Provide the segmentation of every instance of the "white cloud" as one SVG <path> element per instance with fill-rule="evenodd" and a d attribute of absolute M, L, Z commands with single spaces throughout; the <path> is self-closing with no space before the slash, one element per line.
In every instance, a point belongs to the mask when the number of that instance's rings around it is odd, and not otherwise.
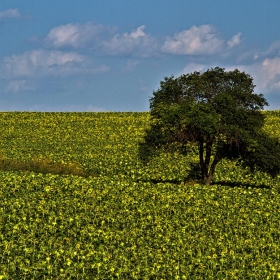
<path fill-rule="evenodd" d="M 191 73 L 197 71 L 201 72 L 202 71 L 206 70 L 206 65 L 197 63 L 191 63 L 193 62 L 189 63 L 184 67 L 184 68 L 182 72 L 182 74 L 186 74 Z"/>
<path fill-rule="evenodd" d="M 67 47 L 78 48 L 85 47 L 98 50 L 102 54 L 135 57 L 147 57 L 158 54 L 159 52 L 168 53 L 176 55 L 211 55 L 225 52 L 227 48 L 232 48 L 241 43 L 241 33 L 234 35 L 231 39 L 227 41 L 220 37 L 213 25 L 193 26 L 189 29 L 176 34 L 171 38 L 167 38 L 162 44 L 160 48 L 159 40 L 145 32 L 146 25 L 140 26 L 131 32 L 117 33 L 113 29 L 99 24 L 95 25 L 91 22 L 85 24 L 73 23 L 58 26 L 50 30 L 44 40 L 47 46 L 54 48 L 63 48 Z M 113 30 L 114 35 L 108 39 Z"/>
<path fill-rule="evenodd" d="M 109 70 L 109 66 L 103 65 L 97 67 L 93 67 L 92 63 L 88 57 L 73 52 L 49 51 L 40 49 L 26 52 L 20 55 L 13 55 L 9 57 L 4 58 L 0 76 L 3 78 L 10 79 L 39 78 L 46 76 L 63 76 L 85 74 L 90 74 L 100 72 L 105 72 Z"/>
<path fill-rule="evenodd" d="M 272 59 L 278 57 L 280 57 L 280 40 L 273 42 L 266 50 L 262 50 L 258 48 L 251 48 L 246 50 L 241 53 L 238 53 L 238 55 L 237 59 L 238 63 L 245 63 L 247 64 L 251 62 L 251 61 L 255 61 L 255 63 L 259 63 L 264 60 L 269 58 Z"/>
<path fill-rule="evenodd" d="M 5 89 L 6 92 L 11 92 L 16 93 L 20 91 L 27 90 L 35 90 L 35 87 L 29 84 L 28 84 L 27 80 L 11 80 L 8 85 Z"/>
<path fill-rule="evenodd" d="M 219 37 L 214 27 L 210 25 L 203 25 L 199 27 L 193 26 L 189 29 L 176 34 L 172 38 L 168 38 L 165 42 L 162 48 L 163 52 L 169 53 L 177 55 L 207 55 L 214 54 L 220 52 L 223 48 L 224 40 Z"/>
<path fill-rule="evenodd" d="M 239 33 L 235 35 L 229 40 L 227 42 L 228 47 L 231 48 L 235 46 L 240 44 L 241 42 L 241 37 L 242 33 L 239 32 Z"/>
<path fill-rule="evenodd" d="M 140 61 L 138 60 L 128 60 L 126 63 L 125 67 L 123 68 L 124 70 L 129 72 L 130 71 L 134 70 L 140 63 Z"/>
<path fill-rule="evenodd" d="M 268 58 L 263 61 L 260 65 L 260 72 L 258 78 L 260 81 L 263 88 L 268 91 L 273 91 L 280 90 L 280 57 L 274 57 L 276 58 L 268 59 Z"/>
<path fill-rule="evenodd" d="M 10 9 L 6 10 L 2 12 L 0 12 L 0 21 L 4 18 L 19 18 L 21 16 L 18 10 L 19 9 Z"/>
<path fill-rule="evenodd" d="M 103 29 L 102 25 L 95 25 L 90 22 L 84 24 L 80 24 L 78 23 L 74 24 L 72 23 L 64 25 L 59 26 L 52 29 L 50 31 L 46 37 L 45 42 L 49 45 L 56 48 L 65 47 L 72 47 L 77 48 L 85 46 L 85 44 L 90 42 L 95 39 L 98 35 Z"/>
<path fill-rule="evenodd" d="M 267 94 L 273 92 L 280 92 L 280 57 L 275 57 L 273 58 L 265 58 L 260 62 L 254 63 L 250 65 L 238 65 L 225 68 L 227 71 L 231 70 L 238 69 L 245 72 L 249 74 L 253 77 L 257 92 L 261 92 Z"/>
<path fill-rule="evenodd" d="M 153 37 L 149 35 L 144 32 L 145 26 L 146 25 L 142 25 L 135 30 L 130 33 L 117 34 L 109 40 L 103 43 L 103 45 L 105 52 L 111 55 L 130 55 L 135 56 L 146 57 L 152 54 L 156 51 L 157 46 L 157 42 Z"/>
<path fill-rule="evenodd" d="M 280 57 L 276 57 L 272 58 L 266 58 L 259 62 L 256 62 L 252 64 L 246 65 L 238 64 L 240 65 L 233 65 L 225 67 L 226 71 L 232 71 L 236 69 L 243 71 L 248 74 L 254 79 L 254 83 L 256 86 L 255 91 L 258 93 L 262 93 L 267 94 L 272 93 L 276 93 L 280 92 Z M 212 67 L 214 67 L 218 65 L 202 64 L 190 62 L 185 67 L 178 76 L 184 74 L 190 73 L 196 71 L 202 72 Z"/>
<path fill-rule="evenodd" d="M 144 33 L 145 25 L 141 25 L 143 26 L 138 27 L 135 31 L 131 32 L 129 36 L 135 39 L 139 38 L 140 37 L 145 37 L 146 35 L 145 31 Z"/>
<path fill-rule="evenodd" d="M 280 56 L 280 40 L 279 40 L 275 42 L 268 48 L 268 49 L 264 54 L 264 55 L 268 56 L 266 55 L 272 56 L 270 55 L 276 56 Z"/>

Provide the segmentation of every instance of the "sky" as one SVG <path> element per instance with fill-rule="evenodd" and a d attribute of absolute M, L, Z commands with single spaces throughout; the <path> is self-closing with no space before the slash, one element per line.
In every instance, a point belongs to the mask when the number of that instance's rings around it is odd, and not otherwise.
<path fill-rule="evenodd" d="M 164 78 L 173 75 L 178 76 L 196 71 L 205 71 L 210 68 L 218 66 L 230 70 L 238 69 L 253 76 L 256 94 L 263 93 L 270 105 L 264 109 L 273 110 L 280 109 L 280 0 L 263 1 L 237 0 L 118 0 L 49 0 L 45 1 L 29 0 L 0 0 L 0 111 L 114 111 L 118 112 L 131 111 L 148 111 L 150 99 Z"/>

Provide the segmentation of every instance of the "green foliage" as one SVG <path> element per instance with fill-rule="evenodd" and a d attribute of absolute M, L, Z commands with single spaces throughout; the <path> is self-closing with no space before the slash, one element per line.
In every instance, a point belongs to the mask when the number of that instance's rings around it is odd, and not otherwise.
<path fill-rule="evenodd" d="M 272 178 L 258 170 L 254 175 L 235 162 L 224 159 L 217 168 L 214 178 L 215 185 L 206 187 L 195 182 L 183 183 L 193 165 L 198 161 L 194 153 L 183 157 L 180 153 L 169 154 L 161 153 L 145 166 L 138 161 L 138 142 L 143 138 L 145 130 L 150 125 L 150 115 L 145 113 L 0 113 L 1 131 L 0 151 L 4 158 L 20 162 L 37 157 L 41 163 L 46 157 L 53 163 L 77 163 L 87 172 L 94 171 L 96 175 L 92 177 L 46 174 L 32 172 L 0 171 L 0 279 L 262 279 L 279 279 L 280 231 L 280 177 Z M 266 112 L 265 132 L 280 138 L 280 111 Z"/>
<path fill-rule="evenodd" d="M 235 159 L 242 158 L 244 164 L 254 170 L 255 166 L 274 176 L 280 172 L 280 151 L 278 139 L 266 135 L 262 130 L 264 123 L 264 115 L 261 110 L 263 106 L 268 104 L 262 94 L 255 94 L 253 80 L 248 74 L 236 70 L 227 72 L 221 68 L 217 67 L 202 73 L 196 72 L 181 76 L 175 79 L 173 76 L 162 81 L 158 90 L 153 93 L 150 103 L 152 122 L 150 127 L 146 131 L 144 142 L 140 143 L 139 152 L 141 159 L 146 162 L 151 157 L 156 155 L 162 148 L 169 152 L 176 150 L 183 154 L 189 153 L 190 143 L 197 146 L 202 180 L 209 186 L 218 163 L 224 158 Z"/>

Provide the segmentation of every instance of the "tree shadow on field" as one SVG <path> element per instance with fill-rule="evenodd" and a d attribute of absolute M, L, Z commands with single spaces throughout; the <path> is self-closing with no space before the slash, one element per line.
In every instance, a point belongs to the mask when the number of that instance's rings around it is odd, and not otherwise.
<path fill-rule="evenodd" d="M 231 182 L 225 181 L 213 181 L 212 180 L 211 185 L 218 185 L 220 186 L 233 188 L 235 187 L 247 189 L 249 188 L 256 189 L 271 189 L 271 186 L 263 184 L 252 184 L 241 182 L 235 181 Z M 169 183 L 178 185 L 182 184 L 183 181 L 185 185 L 190 185 L 197 184 L 204 185 L 203 181 L 196 178 L 191 178 L 188 176 L 183 180 L 179 180 L 175 179 L 171 180 L 167 179 L 160 179 L 140 180 L 142 181 L 149 182 L 154 184 L 163 183 Z"/>
<path fill-rule="evenodd" d="M 151 178 L 149 179 L 138 179 L 134 182 L 140 183 L 138 182 L 148 182 L 154 184 L 163 183 L 167 183 L 179 185 L 183 182 L 184 182 L 184 180 L 174 179 L 163 179 L 159 178 L 155 179 Z"/>
<path fill-rule="evenodd" d="M 178 185 L 182 184 L 183 181 L 185 185 L 192 185 L 197 184 L 204 185 L 204 183 L 200 175 L 201 173 L 199 164 L 193 162 L 190 166 L 190 170 L 188 174 L 183 180 L 175 179 L 161 179 L 161 178 L 145 180 L 141 180 L 143 183 L 143 181 L 148 182 L 155 184 L 162 183 L 169 183 Z M 235 187 L 247 189 L 249 188 L 262 189 L 271 189 L 271 186 L 264 184 L 248 183 L 237 181 L 218 181 L 212 180 L 211 184 L 209 185 L 218 185 L 220 186 L 233 188 Z M 139 179 L 138 182 L 140 181 Z"/>
<path fill-rule="evenodd" d="M 167 183 L 176 184 L 178 185 L 182 183 L 182 180 L 173 179 L 169 180 L 171 179 L 151 179 L 148 181 L 154 184 L 163 183 Z"/>
<path fill-rule="evenodd" d="M 238 182 L 232 181 L 234 182 L 222 181 L 214 181 L 210 184 L 213 185 L 218 185 L 228 187 L 234 188 L 235 187 L 246 188 L 247 190 L 250 186 L 250 188 L 265 189 L 271 189 L 271 186 L 263 184 L 251 184 L 242 182 Z"/>
<path fill-rule="evenodd" d="M 232 182 L 226 181 L 218 181 L 212 180 L 211 184 L 209 185 L 218 185 L 226 187 L 232 187 L 230 188 L 236 187 L 245 188 L 245 189 L 250 187 L 253 188 L 267 189 L 271 189 L 271 186 L 263 184 L 248 183 L 237 181 L 230 181 Z M 188 175 L 186 179 L 185 177 L 185 185 L 187 182 L 191 182 L 191 183 L 195 181 L 200 183 L 200 184 L 204 185 L 203 181 L 201 179 L 200 173 L 201 174 L 199 163 L 191 163 L 190 168 L 189 174 Z"/>

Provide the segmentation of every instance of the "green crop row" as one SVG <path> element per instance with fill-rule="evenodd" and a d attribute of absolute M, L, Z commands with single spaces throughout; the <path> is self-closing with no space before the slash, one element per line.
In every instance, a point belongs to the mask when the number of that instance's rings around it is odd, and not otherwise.
<path fill-rule="evenodd" d="M 87 178 L 78 176 L 46 174 L 22 171 L 0 171 L 0 279 L 187 279 L 280 279 L 280 177 L 273 179 L 259 171 L 252 175 L 235 162 L 223 161 L 218 169 L 212 186 L 207 187 L 194 182 L 184 182 L 190 168 L 190 162 L 196 162 L 195 154 L 184 157 L 177 155 L 161 155 L 145 166 L 137 159 L 137 143 L 142 139 L 144 130 L 149 124 L 149 113 L 34 113 L 17 112 L 0 114 L 0 152 L 3 158 L 13 160 L 48 159 L 55 163 L 67 164 L 78 163 L 86 171 L 95 174 Z M 265 129 L 274 134 L 280 132 L 280 111 L 269 112 Z"/>

